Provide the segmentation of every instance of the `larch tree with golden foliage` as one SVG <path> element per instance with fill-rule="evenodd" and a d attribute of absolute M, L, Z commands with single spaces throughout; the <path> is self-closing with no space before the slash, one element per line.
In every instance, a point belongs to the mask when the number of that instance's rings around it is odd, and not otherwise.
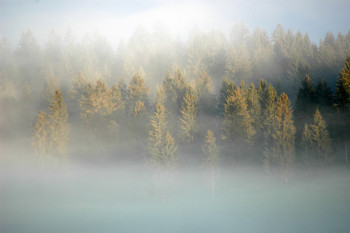
<path fill-rule="evenodd" d="M 67 121 L 68 121 L 68 114 L 66 106 L 63 100 L 62 95 L 59 89 L 57 89 L 54 96 L 54 99 L 49 108 L 49 113 L 41 112 L 38 114 L 33 137 L 33 145 L 37 155 L 39 156 L 39 160 L 44 163 L 49 161 L 56 160 L 62 160 L 66 159 L 67 151 L 67 146 L 69 139 L 70 126 Z"/>
<path fill-rule="evenodd" d="M 130 116 L 128 126 L 130 134 L 128 139 L 134 140 L 137 146 L 141 146 L 140 140 L 145 142 L 144 138 L 147 138 L 147 132 L 148 112 L 149 88 L 147 87 L 143 78 L 140 74 L 136 73 L 131 80 L 129 85 L 129 89 L 128 108 L 130 112 Z"/>
<path fill-rule="evenodd" d="M 306 123 L 304 130 L 302 140 L 303 150 L 304 148 L 303 154 L 303 158 L 306 163 L 311 166 L 314 165 L 318 166 L 327 162 L 332 158 L 330 158 L 331 146 L 331 140 L 327 129 L 327 125 L 322 116 L 318 108 L 315 111 L 313 123 L 309 127 Z"/>
<path fill-rule="evenodd" d="M 348 55 L 343 68 L 338 78 L 336 85 L 336 106 L 340 114 L 340 122 L 339 129 L 342 139 L 343 137 L 345 148 L 345 162 L 348 162 L 349 158 L 348 157 L 348 146 L 350 138 L 350 55 Z"/>
<path fill-rule="evenodd" d="M 186 94 L 183 99 L 182 106 L 180 113 L 179 122 L 179 138 L 180 138 L 186 143 L 190 144 L 194 139 L 196 133 L 198 129 L 197 128 L 197 115 L 198 101 L 197 96 L 193 87 L 189 86 L 187 90 Z"/>
<path fill-rule="evenodd" d="M 150 120 L 149 126 L 148 139 L 148 151 L 151 156 L 150 161 L 157 171 L 164 172 L 169 172 L 174 168 L 176 164 L 176 160 L 175 156 L 176 148 L 175 144 L 174 139 L 169 132 L 167 124 L 166 115 L 166 109 L 164 105 L 165 93 L 163 88 L 159 88 L 158 92 L 157 90 L 156 104 L 154 112 Z"/>
<path fill-rule="evenodd" d="M 101 80 L 97 80 L 96 84 L 89 83 L 85 86 L 85 90 L 83 94 L 80 102 L 81 112 L 81 116 L 84 121 L 90 130 L 91 136 L 94 140 L 98 138 L 101 139 L 107 135 L 115 134 L 112 132 L 116 132 L 119 125 L 118 120 L 114 117 L 117 112 L 121 112 L 125 109 L 125 104 L 122 98 L 122 96 L 117 86 L 114 86 L 110 89 L 105 82 Z"/>
<path fill-rule="evenodd" d="M 288 97 L 284 92 L 279 97 L 276 110 L 275 121 L 275 126 L 272 136 L 272 144 L 269 149 L 270 157 L 270 163 L 275 169 L 283 174 L 286 182 L 288 182 L 287 173 L 294 162 L 295 158 L 295 132 L 296 132 L 292 118 L 292 110 L 290 101 Z"/>
<path fill-rule="evenodd" d="M 248 147 L 252 144 L 254 136 L 256 132 L 253 126 L 253 120 L 250 115 L 248 111 L 248 106 L 244 94 L 240 88 L 237 88 L 234 93 L 227 97 L 227 100 L 225 106 L 223 124 L 223 128 L 222 140 L 230 142 L 234 145 L 234 152 L 236 159 L 246 154 Z M 225 152 L 232 153 L 233 150 L 228 148 Z"/>

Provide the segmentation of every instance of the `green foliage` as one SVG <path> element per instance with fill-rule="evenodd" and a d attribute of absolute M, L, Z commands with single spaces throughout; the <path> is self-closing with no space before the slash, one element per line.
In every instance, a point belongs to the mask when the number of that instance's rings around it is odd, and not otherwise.
<path fill-rule="evenodd" d="M 336 90 L 337 98 L 336 102 L 337 106 L 341 112 L 345 113 L 349 113 L 350 111 L 350 54 L 346 59 L 344 67 L 341 71 L 340 75 L 338 78 L 336 85 Z"/>
<path fill-rule="evenodd" d="M 253 127 L 257 130 L 260 128 L 261 124 L 261 111 L 260 98 L 258 94 L 258 90 L 256 90 L 254 85 L 252 82 L 247 93 L 247 107 L 249 114 L 251 117 L 253 121 L 252 123 Z"/>
<path fill-rule="evenodd" d="M 313 123 L 309 126 L 305 124 L 302 141 L 303 151 L 303 158 L 305 162 L 309 164 L 316 163 L 316 165 L 320 165 L 320 163 L 324 163 L 330 161 L 331 144 L 331 140 L 328 133 L 327 126 L 318 108 L 315 111 Z"/>
<path fill-rule="evenodd" d="M 247 105 L 245 97 L 240 88 L 237 88 L 233 94 L 233 95 L 228 96 L 225 106 L 223 125 L 223 132 L 222 136 L 223 140 L 235 141 L 236 140 L 250 144 L 252 143 L 253 136 L 255 135 L 255 131 L 252 125 L 253 120 L 249 114 Z"/>
<path fill-rule="evenodd" d="M 338 78 L 336 85 L 336 106 L 340 113 L 340 117 L 337 130 L 339 131 L 339 135 L 343 138 L 345 145 L 345 161 L 348 162 L 348 143 L 350 136 L 350 56 L 349 54 L 345 62 L 344 67 L 341 71 L 340 75 Z"/>
<path fill-rule="evenodd" d="M 262 123 L 263 121 L 262 127 L 264 146 L 263 152 L 264 156 L 264 160 L 263 160 L 266 171 L 270 169 L 270 165 L 271 157 L 272 157 L 270 149 L 273 145 L 274 139 L 273 135 L 277 128 L 277 124 L 276 123 L 275 118 L 277 114 L 277 95 L 275 90 L 272 86 L 271 83 L 264 92 L 263 94 L 262 92 L 263 98 L 263 102 L 262 107 L 263 111 L 262 118 L 263 116 Z"/>
<path fill-rule="evenodd" d="M 285 93 L 282 93 L 278 100 L 276 109 L 276 113 L 274 116 L 274 128 L 272 132 L 272 142 L 269 146 L 269 148 L 265 148 L 265 164 L 268 164 L 268 168 L 274 168 L 284 173 L 287 171 L 294 162 L 295 156 L 295 130 L 294 123 L 292 119 L 292 110 L 290 105 L 290 101 Z"/>
<path fill-rule="evenodd" d="M 223 115 L 224 113 L 225 106 L 227 98 L 229 94 L 234 92 L 235 88 L 234 82 L 230 80 L 226 77 L 223 82 L 218 97 L 218 102 L 217 106 L 218 112 L 219 115 Z"/>
<path fill-rule="evenodd" d="M 199 114 L 208 114 L 206 115 L 213 113 L 213 110 L 211 106 L 214 104 L 214 96 L 212 92 L 213 92 L 214 87 L 213 87 L 211 78 L 206 74 L 208 73 L 203 72 L 197 84 L 197 87 L 196 92 L 198 93 L 199 103 L 199 107 L 198 105 L 199 110 Z"/>
<path fill-rule="evenodd" d="M 301 117 L 305 117 L 305 115 L 310 115 L 310 113 L 314 112 L 316 100 L 316 95 L 313 83 L 308 75 L 307 74 L 302 82 L 301 86 L 298 91 L 295 107 L 295 113 L 298 117 L 299 114 Z"/>

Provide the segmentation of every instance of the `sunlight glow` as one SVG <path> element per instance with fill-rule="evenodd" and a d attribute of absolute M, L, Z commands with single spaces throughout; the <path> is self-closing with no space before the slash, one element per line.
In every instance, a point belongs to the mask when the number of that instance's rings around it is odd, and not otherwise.
<path fill-rule="evenodd" d="M 147 10 L 124 16 L 101 13 L 96 13 L 98 15 L 87 20 L 82 21 L 78 18 L 66 23 L 71 25 L 73 31 L 79 35 L 83 34 L 87 32 L 92 33 L 96 31 L 106 37 L 110 42 L 119 41 L 119 39 L 127 40 L 132 34 L 138 26 L 144 27 L 148 32 L 152 33 L 156 25 L 159 24 L 164 25 L 172 36 L 179 36 L 183 39 L 186 39 L 189 31 L 195 27 L 198 27 L 202 30 L 209 30 L 215 27 L 215 22 L 212 20 L 214 15 L 213 11 L 211 6 L 207 5 L 183 4 L 178 4 L 174 5 L 165 5 Z"/>

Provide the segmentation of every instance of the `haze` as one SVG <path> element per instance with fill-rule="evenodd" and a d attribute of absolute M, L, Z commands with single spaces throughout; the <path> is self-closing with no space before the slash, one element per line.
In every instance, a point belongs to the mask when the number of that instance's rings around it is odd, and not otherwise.
<path fill-rule="evenodd" d="M 20 1 L 0 0 L 0 233 L 75 232 L 311 232 L 349 232 L 350 200 L 350 9 L 348 1 L 313 0 L 309 1 L 265 1 L 195 0 L 163 1 L 159 0 L 83 1 Z"/>
<path fill-rule="evenodd" d="M 22 32 L 30 29 L 34 32 L 41 44 L 45 41 L 50 31 L 54 30 L 62 36 L 69 27 L 74 31 L 74 35 L 80 38 L 86 33 L 98 32 L 107 38 L 112 45 L 117 46 L 120 39 L 128 40 L 136 28 L 141 25 L 151 32 L 159 23 L 168 29 L 173 36 L 179 35 L 182 39 L 187 39 L 188 32 L 196 26 L 205 31 L 216 29 L 228 34 L 233 24 L 244 22 L 250 30 L 260 26 L 271 33 L 277 24 L 282 24 L 285 28 L 289 28 L 294 31 L 299 30 L 309 33 L 312 40 L 316 42 L 329 30 L 335 34 L 339 32 L 346 33 L 350 18 L 348 11 L 350 4 L 348 0 L 332 0 L 282 1 L 273 0 L 265 1 L 252 0 L 248 1 L 227 0 L 211 1 L 164 1 L 154 0 L 146 1 L 130 0 L 110 1 L 106 0 L 100 1 L 68 1 L 14 0 L 0 0 L 0 37 L 6 36 L 11 42 L 16 43 L 19 39 Z"/>

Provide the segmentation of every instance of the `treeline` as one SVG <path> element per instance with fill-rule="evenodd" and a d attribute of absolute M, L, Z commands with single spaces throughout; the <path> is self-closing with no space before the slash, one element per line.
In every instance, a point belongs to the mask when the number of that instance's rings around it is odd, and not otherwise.
<path fill-rule="evenodd" d="M 219 156 L 222 164 L 262 164 L 268 172 L 277 171 L 285 172 L 298 161 L 307 166 L 321 166 L 335 162 L 344 161 L 344 157 L 334 158 L 338 154 L 347 155 L 347 143 L 349 136 L 349 79 L 350 57 L 343 63 L 350 51 L 350 34 L 334 36 L 329 32 L 318 46 L 312 43 L 306 34 L 287 32 L 279 25 L 274 32 L 271 41 L 265 30 L 257 29 L 251 34 L 242 24 L 233 28 L 229 39 L 219 32 L 203 33 L 194 30 L 186 43 L 170 38 L 164 30 L 159 29 L 152 35 L 139 28 L 126 45 L 122 43 L 115 52 L 104 39 L 96 35 L 92 39 L 86 37 L 78 44 L 69 31 L 62 40 L 52 32 L 45 49 L 41 49 L 30 31 L 24 33 L 17 48 L 13 50 L 5 38 L 0 45 L 1 104 L 2 116 L 1 132 L 2 140 L 17 140 L 23 138 L 30 140 L 41 161 L 74 158 L 93 160 L 105 159 L 114 160 L 150 161 L 158 168 L 173 167 L 177 164 L 191 166 L 196 166 L 205 162 L 213 168 L 219 164 Z"/>

